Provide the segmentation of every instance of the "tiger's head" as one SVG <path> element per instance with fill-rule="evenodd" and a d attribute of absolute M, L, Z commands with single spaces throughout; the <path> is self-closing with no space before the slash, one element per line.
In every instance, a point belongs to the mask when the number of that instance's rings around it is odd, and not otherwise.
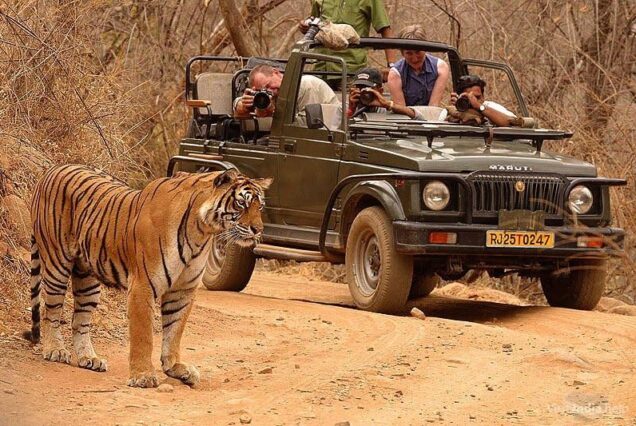
<path fill-rule="evenodd" d="M 215 228 L 218 238 L 230 242 L 235 242 L 243 246 L 250 246 L 259 242 L 263 231 L 263 224 L 261 215 L 265 205 L 264 191 L 269 188 L 273 180 L 272 178 L 249 178 L 232 169 L 219 173 L 213 180 L 215 191 L 212 208 L 206 209 L 204 221 Z"/>

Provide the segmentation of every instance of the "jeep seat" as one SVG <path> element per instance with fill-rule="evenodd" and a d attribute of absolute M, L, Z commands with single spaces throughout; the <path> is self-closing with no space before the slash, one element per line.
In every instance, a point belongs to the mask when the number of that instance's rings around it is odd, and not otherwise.
<path fill-rule="evenodd" d="M 269 141 L 269 135 L 271 131 L 271 128 L 273 117 L 255 117 L 253 118 L 245 118 L 239 119 L 241 126 L 241 134 L 245 143 L 250 143 L 260 145 L 268 145 Z"/>
<path fill-rule="evenodd" d="M 232 116 L 232 74 L 228 73 L 220 73 L 206 72 L 197 76 L 195 83 L 195 88 L 194 99 L 210 101 L 210 108 L 212 115 L 218 116 L 223 115 Z M 198 108 L 198 113 L 204 115 L 209 115 L 208 108 Z"/>
<path fill-rule="evenodd" d="M 205 72 L 196 77 L 193 93 L 193 98 L 188 100 L 187 104 L 193 108 L 193 118 L 190 129 L 188 132 L 188 137 L 209 137 L 214 124 L 232 116 L 232 93 L 231 88 L 232 78 L 232 74 L 226 73 L 221 73 Z"/>
<path fill-rule="evenodd" d="M 257 117 L 253 118 L 249 118 L 241 119 L 242 125 L 242 129 L 247 132 L 252 132 L 256 131 L 261 132 L 270 132 L 273 118 L 271 117 Z"/>

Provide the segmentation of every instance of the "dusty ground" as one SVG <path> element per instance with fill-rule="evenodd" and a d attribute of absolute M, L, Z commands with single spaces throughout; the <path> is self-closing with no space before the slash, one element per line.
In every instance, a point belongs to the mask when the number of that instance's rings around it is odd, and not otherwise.
<path fill-rule="evenodd" d="M 184 358 L 194 363 L 202 373 L 202 383 L 195 389 L 170 381 L 175 389 L 170 393 L 127 388 L 127 348 L 123 307 L 115 305 L 124 299 L 113 295 L 98 315 L 95 341 L 98 352 L 108 357 L 110 371 L 98 374 L 69 366 L 42 361 L 39 351 L 17 337 L 17 329 L 28 323 L 6 324 L 0 336 L 0 424 L 61 424 L 89 422 L 97 424 L 242 424 L 420 424 L 444 422 L 450 424 L 570 424 L 583 421 L 604 424 L 636 424 L 636 317 L 533 306 L 520 306 L 517 298 L 492 294 L 481 295 L 456 286 L 436 291 L 437 296 L 417 301 L 416 305 L 428 315 L 427 320 L 367 313 L 353 309 L 345 285 L 262 271 L 256 274 L 244 294 L 218 293 L 200 290 L 182 345 Z M 460 294 L 471 299 L 490 298 L 508 303 L 453 299 Z"/>

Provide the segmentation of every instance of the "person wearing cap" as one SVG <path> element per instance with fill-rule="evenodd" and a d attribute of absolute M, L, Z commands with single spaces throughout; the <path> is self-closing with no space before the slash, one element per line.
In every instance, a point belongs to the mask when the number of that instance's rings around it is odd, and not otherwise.
<path fill-rule="evenodd" d="M 391 100 L 387 100 L 383 95 L 383 82 L 381 72 L 375 68 L 370 67 L 359 70 L 356 74 L 349 93 L 348 102 L 347 116 L 351 117 L 359 110 L 363 107 L 360 103 L 360 96 L 363 91 L 372 92 L 375 98 L 366 108 L 366 112 L 376 112 L 380 113 L 388 111 L 409 116 L 410 118 L 418 120 L 424 120 L 424 117 L 417 111 L 411 108 L 401 105 L 396 104 Z"/>
<path fill-rule="evenodd" d="M 519 125 L 517 116 L 502 105 L 492 101 L 485 100 L 485 90 L 486 82 L 477 75 L 464 75 L 459 78 L 457 88 L 461 94 L 452 91 L 451 96 L 451 104 L 455 105 L 459 97 L 466 97 L 469 101 L 472 109 L 477 111 L 491 123 L 496 126 L 508 126 Z"/>
<path fill-rule="evenodd" d="M 420 50 L 401 50 L 403 57 L 390 69 L 388 77 L 388 87 L 392 97 L 396 104 L 411 106 L 440 106 L 450 73 L 450 66 L 441 59 Z M 397 38 L 412 40 L 426 40 L 426 35 L 421 25 L 410 25 L 401 30 Z"/>

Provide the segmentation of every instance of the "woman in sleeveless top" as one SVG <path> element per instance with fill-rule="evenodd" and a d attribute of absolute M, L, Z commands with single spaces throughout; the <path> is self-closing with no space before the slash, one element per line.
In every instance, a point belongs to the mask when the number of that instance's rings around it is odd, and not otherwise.
<path fill-rule="evenodd" d="M 390 70 L 388 80 L 389 91 L 395 104 L 409 106 L 439 106 L 449 77 L 449 67 L 446 62 L 423 51 L 411 50 L 402 50 L 403 58 L 393 65 Z M 421 40 L 425 40 L 425 35 L 421 25 L 413 25 L 405 28 L 399 34 L 397 38 Z"/>

